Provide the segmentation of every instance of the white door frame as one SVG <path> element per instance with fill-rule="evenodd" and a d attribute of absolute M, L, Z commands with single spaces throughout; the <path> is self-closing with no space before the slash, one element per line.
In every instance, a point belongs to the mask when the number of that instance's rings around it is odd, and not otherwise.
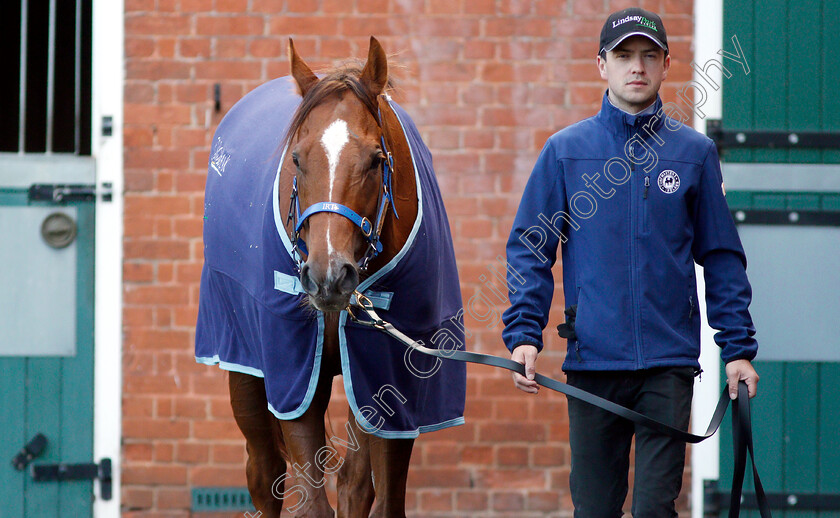
<path fill-rule="evenodd" d="M 123 144 L 124 32 L 124 0 L 92 0 L 92 96 L 91 151 L 96 161 L 96 188 L 102 188 L 103 183 L 111 183 L 113 191 L 112 200 L 104 203 L 98 195 L 96 205 L 95 239 L 94 418 L 94 463 L 105 457 L 112 458 L 113 480 L 112 500 L 106 501 L 101 500 L 99 484 L 95 483 L 93 513 L 95 518 L 120 518 L 121 462 L 122 332 Z M 102 137 L 102 121 L 105 116 L 113 117 L 113 134 L 107 137 Z"/>
<path fill-rule="evenodd" d="M 702 267 L 696 266 L 702 324 L 701 333 L 701 353 L 702 383 L 695 378 L 695 394 L 692 407 L 692 433 L 703 434 L 711 419 L 722 388 L 720 377 L 720 349 L 712 339 L 715 331 L 709 327 L 706 316 L 705 287 Z M 711 59 L 721 57 L 717 54 L 723 44 L 723 9 L 722 0 L 694 1 L 694 62 L 701 66 Z M 719 459 L 720 435 L 716 435 L 692 447 L 691 454 L 692 480 L 691 489 L 692 518 L 703 518 L 703 479 L 719 479 Z M 705 135 L 707 118 L 721 119 L 722 114 L 722 90 L 707 89 L 708 97 L 702 109 L 706 117 L 694 116 L 694 128 Z M 720 71 L 712 67 L 708 75 L 725 88 Z M 693 79 L 703 84 L 698 75 L 695 68 Z M 700 102 L 700 93 L 695 89 L 695 102 Z"/>

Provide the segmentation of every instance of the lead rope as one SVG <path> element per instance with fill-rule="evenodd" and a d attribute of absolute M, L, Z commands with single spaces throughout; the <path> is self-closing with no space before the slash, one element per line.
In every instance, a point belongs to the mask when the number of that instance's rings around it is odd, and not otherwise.
<path fill-rule="evenodd" d="M 582 401 L 686 443 L 696 444 L 714 435 L 722 422 L 730 400 L 726 386 L 722 392 L 710 423 L 703 435 L 692 434 L 666 424 L 600 397 L 549 377 L 535 372 L 535 380 L 539 385 Z M 410 348 L 427 355 L 450 360 L 496 367 L 525 375 L 525 366 L 512 360 L 487 354 L 463 351 L 446 351 L 428 348 L 413 340 L 377 315 L 371 300 L 357 290 L 346 309 L 351 319 L 358 324 L 374 328 L 391 336 Z M 752 463 L 756 498 L 762 518 L 771 518 L 769 506 L 755 464 L 750 414 L 750 405 L 746 383 L 740 380 L 737 404 L 733 404 L 733 443 L 735 451 L 735 466 L 730 501 L 729 518 L 739 517 L 742 488 L 748 452 Z M 368 318 L 362 321 L 356 313 L 357 308 Z"/>

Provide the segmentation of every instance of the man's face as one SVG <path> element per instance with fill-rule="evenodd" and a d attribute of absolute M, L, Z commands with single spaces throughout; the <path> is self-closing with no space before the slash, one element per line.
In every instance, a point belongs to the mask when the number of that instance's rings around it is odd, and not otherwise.
<path fill-rule="evenodd" d="M 664 56 L 664 51 L 650 39 L 644 36 L 632 36 L 623 41 L 607 54 L 606 60 L 598 56 L 597 63 L 602 79 L 608 81 L 610 99 L 615 106 L 631 113 L 635 113 L 644 109 L 654 102 L 662 81 L 666 78 L 670 65 L 670 56 Z"/>

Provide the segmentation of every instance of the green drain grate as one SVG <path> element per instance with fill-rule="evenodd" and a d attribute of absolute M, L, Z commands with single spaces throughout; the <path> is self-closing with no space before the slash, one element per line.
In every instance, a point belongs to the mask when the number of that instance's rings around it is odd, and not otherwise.
<path fill-rule="evenodd" d="M 200 487 L 192 489 L 192 511 L 255 511 L 254 507 L 247 489 L 243 487 Z"/>

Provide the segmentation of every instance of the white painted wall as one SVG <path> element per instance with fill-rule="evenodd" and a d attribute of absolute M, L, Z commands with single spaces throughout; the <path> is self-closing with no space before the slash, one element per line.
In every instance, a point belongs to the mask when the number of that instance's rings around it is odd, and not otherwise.
<path fill-rule="evenodd" d="M 92 41 L 92 154 L 96 160 L 97 186 L 109 182 L 113 184 L 113 200 L 107 203 L 98 198 L 96 207 L 95 270 L 94 445 L 94 460 L 110 457 L 113 463 L 113 495 L 110 501 L 101 501 L 99 484 L 95 483 L 94 517 L 99 518 L 120 518 L 122 354 L 122 255 L 123 219 L 123 137 L 122 133 L 124 69 L 124 0 L 93 1 Z M 113 116 L 113 136 L 102 137 L 102 116 Z"/>
<path fill-rule="evenodd" d="M 703 370 L 702 381 L 695 378 L 695 395 L 692 410 L 692 433 L 702 434 L 710 421 L 722 388 L 720 377 L 720 350 L 713 340 L 714 331 L 709 326 L 706 318 L 705 287 L 702 268 L 696 265 L 702 323 L 700 364 Z M 723 11 L 722 0 L 697 0 L 694 4 L 694 62 L 701 66 L 710 59 L 721 57 L 717 54 L 723 45 Z M 701 443 L 692 446 L 691 462 L 692 472 L 691 496 L 692 500 L 692 518 L 703 518 L 703 479 L 717 479 L 719 475 L 719 454 L 720 440 L 717 434 Z M 705 135 L 707 118 L 720 119 L 722 114 L 722 90 L 714 91 L 710 88 L 706 88 L 708 98 L 702 108 L 706 120 L 695 115 L 694 128 Z M 710 77 L 719 84 L 723 84 L 720 72 L 716 69 L 711 69 Z M 695 101 L 699 101 L 699 93 L 695 91 Z M 693 79 L 698 80 L 696 70 Z"/>

